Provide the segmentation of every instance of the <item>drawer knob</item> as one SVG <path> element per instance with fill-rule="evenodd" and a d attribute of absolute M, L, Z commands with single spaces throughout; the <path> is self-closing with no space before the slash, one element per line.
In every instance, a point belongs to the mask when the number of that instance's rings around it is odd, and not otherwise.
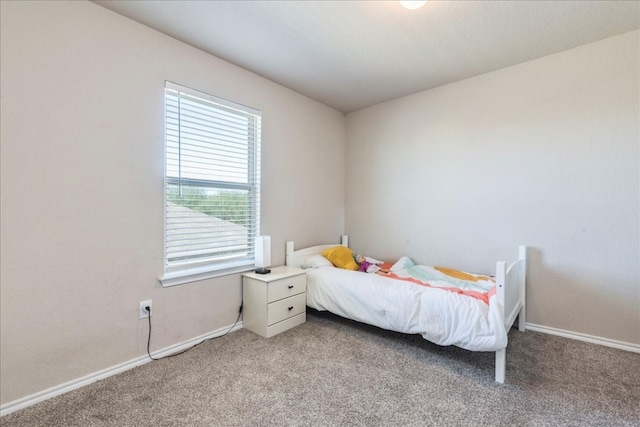
<path fill-rule="evenodd" d="M 291 289 L 295 287 L 293 285 L 289 285 L 288 288 L 289 289 Z"/>
<path fill-rule="evenodd" d="M 290 311 L 295 307 L 291 306 L 287 308 L 289 309 L 288 310 Z"/>

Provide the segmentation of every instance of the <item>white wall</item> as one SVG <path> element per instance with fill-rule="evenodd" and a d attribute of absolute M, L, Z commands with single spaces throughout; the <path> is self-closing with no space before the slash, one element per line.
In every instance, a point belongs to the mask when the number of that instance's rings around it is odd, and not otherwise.
<path fill-rule="evenodd" d="M 518 244 L 531 245 L 527 322 L 539 325 L 640 345 L 640 303 L 639 50 L 640 32 L 635 31 L 523 64 L 430 90 L 350 114 L 347 118 L 347 180 L 346 231 L 350 236 L 350 244 L 358 251 L 390 260 L 405 254 L 423 263 L 455 266 L 481 272 L 492 272 L 495 259 L 515 259 Z"/>
<path fill-rule="evenodd" d="M 153 351 L 232 325 L 241 303 L 241 279 L 236 275 L 163 289 L 156 280 L 162 272 L 163 242 L 163 92 L 165 79 L 262 110 L 263 131 L 262 232 L 272 236 L 274 265 L 284 263 L 284 241 L 294 239 L 303 246 L 338 238 L 344 228 L 345 115 L 89 2 L 1 2 L 1 10 L 1 388 L 2 404 L 146 355 L 147 323 L 138 319 L 138 301 L 153 299 Z"/>

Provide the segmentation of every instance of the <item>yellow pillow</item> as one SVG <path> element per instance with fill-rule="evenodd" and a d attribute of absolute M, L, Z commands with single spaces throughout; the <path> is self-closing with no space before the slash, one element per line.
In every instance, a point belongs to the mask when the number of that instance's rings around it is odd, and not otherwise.
<path fill-rule="evenodd" d="M 357 271 L 359 269 L 359 265 L 355 261 L 353 256 L 353 252 L 347 247 L 343 246 L 336 246 L 325 250 L 321 254 L 330 261 L 336 267 L 351 270 Z"/>

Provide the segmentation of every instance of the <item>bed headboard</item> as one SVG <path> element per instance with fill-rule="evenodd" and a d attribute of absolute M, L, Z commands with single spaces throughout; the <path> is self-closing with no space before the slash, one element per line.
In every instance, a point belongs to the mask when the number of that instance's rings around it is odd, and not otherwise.
<path fill-rule="evenodd" d="M 341 235 L 341 243 L 326 244 L 313 246 L 297 250 L 294 247 L 294 241 L 286 241 L 286 265 L 288 266 L 300 268 L 301 263 L 310 255 L 319 254 L 325 250 L 339 244 L 340 245 L 348 247 L 348 235 Z"/>

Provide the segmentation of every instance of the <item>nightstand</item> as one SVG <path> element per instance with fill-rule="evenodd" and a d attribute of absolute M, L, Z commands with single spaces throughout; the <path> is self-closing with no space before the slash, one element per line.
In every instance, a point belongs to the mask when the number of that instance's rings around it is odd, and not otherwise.
<path fill-rule="evenodd" d="M 301 324 L 306 321 L 306 274 L 304 270 L 287 266 L 271 267 L 271 274 L 257 274 L 253 272 L 243 273 L 243 327 L 259 335 L 268 338 Z"/>

